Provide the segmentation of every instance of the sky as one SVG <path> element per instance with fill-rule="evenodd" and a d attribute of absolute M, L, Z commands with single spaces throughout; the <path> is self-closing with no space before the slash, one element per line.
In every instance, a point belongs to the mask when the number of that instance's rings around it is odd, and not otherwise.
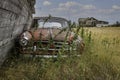
<path fill-rule="evenodd" d="M 37 12 L 33 15 L 38 17 L 44 16 L 53 15 L 51 16 L 62 17 L 72 21 L 78 21 L 78 18 L 82 18 L 93 17 L 99 20 L 107 21 L 111 24 L 117 22 L 115 21 L 120 21 L 120 0 L 36 0 L 35 11 Z"/>

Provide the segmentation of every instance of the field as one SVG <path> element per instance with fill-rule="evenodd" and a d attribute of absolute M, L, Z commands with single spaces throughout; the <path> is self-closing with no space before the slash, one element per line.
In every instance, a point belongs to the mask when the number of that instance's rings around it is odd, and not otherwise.
<path fill-rule="evenodd" d="M 84 39 L 86 45 L 85 48 L 84 53 L 79 57 L 72 56 L 64 58 L 60 57 L 56 58 L 44 59 L 46 58 L 27 58 L 23 57 L 17 58 L 12 56 L 6 61 L 4 65 L 0 70 L 0 80 L 120 80 L 120 27 L 104 27 L 100 28 L 87 28 L 81 29 L 81 31 L 79 33 Z"/>

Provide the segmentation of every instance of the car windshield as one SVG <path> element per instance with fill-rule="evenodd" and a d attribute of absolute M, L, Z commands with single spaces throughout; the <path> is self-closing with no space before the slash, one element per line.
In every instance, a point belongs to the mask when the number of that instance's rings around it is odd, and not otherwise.
<path fill-rule="evenodd" d="M 38 28 L 62 28 L 67 27 L 67 22 L 62 23 L 58 22 L 46 22 L 38 21 Z"/>
<path fill-rule="evenodd" d="M 56 22 L 39 22 L 39 28 L 43 28 L 41 27 L 48 28 L 55 28 L 53 27 L 58 28 L 62 27 L 62 26 L 60 23 Z"/>

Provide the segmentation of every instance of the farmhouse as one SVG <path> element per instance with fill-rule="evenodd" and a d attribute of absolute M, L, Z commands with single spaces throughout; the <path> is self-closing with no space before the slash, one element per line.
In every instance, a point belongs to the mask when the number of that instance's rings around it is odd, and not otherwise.
<path fill-rule="evenodd" d="M 97 27 L 108 26 L 108 22 L 106 21 L 104 21 L 98 20 L 93 17 L 89 17 L 87 18 L 79 18 L 78 21 L 80 25 L 83 25 L 89 27 L 95 27 L 96 26 Z"/>

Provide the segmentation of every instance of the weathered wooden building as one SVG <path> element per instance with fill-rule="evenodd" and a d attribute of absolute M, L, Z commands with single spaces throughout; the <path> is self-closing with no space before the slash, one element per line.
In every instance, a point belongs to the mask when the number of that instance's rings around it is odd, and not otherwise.
<path fill-rule="evenodd" d="M 80 25 L 91 27 L 95 27 L 95 26 L 99 27 L 104 26 L 108 26 L 108 22 L 107 21 L 103 21 L 95 19 L 94 17 L 89 17 L 91 18 L 87 17 L 89 18 L 79 18 L 78 21 Z"/>
<path fill-rule="evenodd" d="M 35 6 L 35 0 L 0 0 L 0 66 L 1 64 L 4 60 L 5 60 L 6 56 L 9 52 L 9 51 L 12 47 L 14 45 L 13 42 L 14 44 L 14 40 L 23 30 L 24 29 L 29 29 L 31 24 L 32 19 L 32 17 L 33 19 L 32 14 L 35 13 L 34 4 Z"/>

